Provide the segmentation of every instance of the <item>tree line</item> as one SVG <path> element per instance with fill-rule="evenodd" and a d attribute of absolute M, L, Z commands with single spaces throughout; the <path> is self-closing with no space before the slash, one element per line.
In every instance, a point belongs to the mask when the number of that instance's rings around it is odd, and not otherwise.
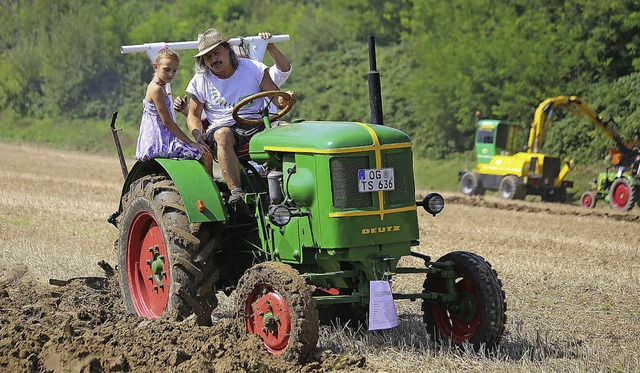
<path fill-rule="evenodd" d="M 623 137 L 629 140 L 640 138 L 640 99 L 637 88 L 640 83 L 640 3 L 633 0 L 549 0 L 541 3 L 524 0 L 348 0 L 193 0 L 150 2 L 127 0 L 99 0 L 91 2 L 80 0 L 0 0 L 0 112 L 27 117 L 56 119 L 57 126 L 64 126 L 65 118 L 107 118 L 117 109 L 121 123 L 138 128 L 145 87 L 153 74 L 146 54 L 120 55 L 120 46 L 159 41 L 189 41 L 211 26 L 230 36 L 250 36 L 262 31 L 290 35 L 292 41 L 278 45 L 292 61 L 294 71 L 285 88 L 299 93 L 299 102 L 289 116 L 314 120 L 339 120 L 370 121 L 367 79 L 369 69 L 367 38 L 372 35 L 376 37 L 377 65 L 381 76 L 385 124 L 400 128 L 411 135 L 418 155 L 437 158 L 471 149 L 473 142 L 473 114 L 479 110 L 483 116 L 513 120 L 528 125 L 539 102 L 550 96 L 578 95 L 604 117 L 614 116 Z M 611 141 L 597 133 L 585 120 L 568 116 L 553 124 L 547 143 L 547 150 L 586 162 L 602 157 Z M 193 73 L 192 51 L 182 51 L 180 72 L 173 84 L 174 94 L 182 94 Z"/>

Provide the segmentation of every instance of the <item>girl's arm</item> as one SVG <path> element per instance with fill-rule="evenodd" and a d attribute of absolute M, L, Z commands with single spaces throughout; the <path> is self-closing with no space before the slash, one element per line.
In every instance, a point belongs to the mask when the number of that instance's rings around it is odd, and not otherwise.
<path fill-rule="evenodd" d="M 165 93 L 159 85 L 155 84 L 151 84 L 149 88 L 149 95 L 151 99 L 154 102 L 160 116 L 162 122 L 169 131 L 179 139 L 185 143 L 196 147 L 202 153 L 208 151 L 208 147 L 202 145 L 195 142 L 184 133 L 170 115 L 169 109 L 166 105 L 165 100 Z"/>

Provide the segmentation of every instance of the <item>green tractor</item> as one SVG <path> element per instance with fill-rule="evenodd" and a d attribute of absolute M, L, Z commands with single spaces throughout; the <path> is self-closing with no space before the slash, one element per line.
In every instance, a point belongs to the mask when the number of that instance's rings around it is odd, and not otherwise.
<path fill-rule="evenodd" d="M 612 208 L 618 210 L 630 211 L 636 204 L 640 204 L 640 147 L 639 149 L 640 141 L 635 141 L 624 144 L 621 142 L 609 150 L 609 157 L 613 165 L 617 167 L 617 172 L 610 172 L 609 167 L 603 172 L 593 181 L 591 189 L 583 193 L 580 200 L 582 206 L 588 208 L 595 208 L 598 199 L 602 199 L 609 203 Z"/>
<path fill-rule="evenodd" d="M 162 316 L 182 320 L 193 315 L 201 325 L 210 325 L 219 293 L 236 293 L 235 318 L 239 333 L 257 333 L 269 352 L 291 361 L 304 362 L 317 345 L 320 317 L 332 314 L 368 315 L 370 326 L 372 319 L 384 317 L 370 302 L 385 295 L 391 303 L 402 300 L 421 300 L 425 326 L 434 340 L 444 339 L 456 345 L 470 344 L 475 349 L 497 347 L 504 330 L 506 317 L 505 295 L 496 272 L 486 260 L 472 252 L 458 251 L 449 253 L 437 260 L 412 250 L 419 242 L 417 205 L 434 216 L 444 209 L 444 200 L 438 193 L 431 193 L 419 201 L 415 200 L 411 139 L 401 131 L 382 124 L 379 76 L 375 69 L 375 50 L 371 37 L 369 84 L 373 123 L 296 120 L 286 125 L 270 125 L 281 115 L 262 112 L 266 129 L 251 139 L 249 157 L 241 161 L 245 198 L 254 218 L 248 223 L 235 223 L 226 203 L 230 193 L 224 179 L 210 178 L 199 161 L 160 159 L 136 163 L 126 174 L 118 210 L 108 220 L 118 228 L 119 271 L 124 304 L 128 312 L 150 319 Z M 423 291 L 412 293 L 371 290 L 374 285 L 408 274 L 424 275 Z M 424 266 L 398 267 L 399 259 L 408 256 L 422 259 Z M 265 178 L 254 164 L 262 165 L 269 173 Z M 252 96 L 237 105 L 243 105 L 257 98 Z M 271 91 L 267 96 L 283 94 Z"/>

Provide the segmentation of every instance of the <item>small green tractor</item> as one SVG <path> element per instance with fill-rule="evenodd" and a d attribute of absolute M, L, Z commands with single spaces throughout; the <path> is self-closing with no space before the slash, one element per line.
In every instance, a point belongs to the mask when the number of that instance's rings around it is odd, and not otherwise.
<path fill-rule="evenodd" d="M 415 200 L 411 139 L 401 131 L 382 124 L 379 76 L 375 68 L 375 49 L 370 38 L 370 100 L 373 123 L 295 120 L 286 125 L 271 126 L 282 115 L 262 112 L 266 129 L 251 139 L 249 158 L 241 161 L 245 199 L 254 216 L 249 223 L 235 223 L 226 203 L 230 193 L 224 180 L 210 177 L 198 161 L 162 159 L 136 163 L 125 175 L 119 208 L 108 220 L 118 228 L 119 269 L 122 293 L 126 311 L 148 319 L 166 316 L 181 320 L 193 315 L 201 325 L 210 325 L 219 292 L 229 295 L 235 291 L 235 320 L 239 332 L 258 334 L 269 352 L 289 360 L 303 362 L 315 348 L 319 333 L 319 320 L 324 315 L 342 313 L 367 315 L 372 294 L 371 283 L 410 274 L 424 275 L 423 291 L 414 293 L 391 292 L 392 301 L 421 300 L 424 324 L 434 340 L 446 339 L 455 345 L 469 344 L 476 349 L 497 347 L 504 330 L 506 318 L 505 294 L 496 272 L 486 260 L 472 252 L 454 251 L 436 260 L 411 249 L 419 244 L 418 205 L 434 216 L 444 208 L 444 200 L 438 193 L 431 193 L 419 201 Z M 398 267 L 399 260 L 407 255 L 422 260 L 423 264 L 415 267 Z M 262 176 L 255 164 L 262 165 L 269 175 Z M 256 98 L 249 98 L 239 103 L 238 107 Z M 284 94 L 271 91 L 267 96 Z"/>
<path fill-rule="evenodd" d="M 609 150 L 609 157 L 613 166 L 616 166 L 617 172 L 612 172 L 608 166 L 605 172 L 601 172 L 593 182 L 590 190 L 584 192 L 581 197 L 580 202 L 583 207 L 590 208 L 595 208 L 598 199 L 602 199 L 609 203 L 613 209 L 618 210 L 630 211 L 636 204 L 640 204 L 640 141 L 635 141 L 624 144 L 620 143 Z"/>

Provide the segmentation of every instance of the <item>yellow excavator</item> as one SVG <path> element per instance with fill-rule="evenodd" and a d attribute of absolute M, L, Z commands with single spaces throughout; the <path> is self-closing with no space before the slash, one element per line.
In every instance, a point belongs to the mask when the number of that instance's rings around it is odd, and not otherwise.
<path fill-rule="evenodd" d="M 550 125 L 557 110 L 567 111 L 579 117 L 584 116 L 597 128 L 619 145 L 625 146 L 618 135 L 613 120 L 604 120 L 577 96 L 559 96 L 546 99 L 539 104 L 534 114 L 534 118 L 530 125 L 526 148 L 522 151 L 517 150 L 518 133 L 522 128 L 511 122 L 494 119 L 476 119 L 476 132 L 475 147 L 477 158 L 476 169 L 459 172 L 458 177 L 462 193 L 466 195 L 483 195 L 486 190 L 497 190 L 501 197 L 507 199 L 524 199 L 526 195 L 540 195 L 543 201 L 556 202 L 566 202 L 567 188 L 573 187 L 573 182 L 564 180 L 573 164 L 573 160 L 558 157 L 541 153 Z"/>

